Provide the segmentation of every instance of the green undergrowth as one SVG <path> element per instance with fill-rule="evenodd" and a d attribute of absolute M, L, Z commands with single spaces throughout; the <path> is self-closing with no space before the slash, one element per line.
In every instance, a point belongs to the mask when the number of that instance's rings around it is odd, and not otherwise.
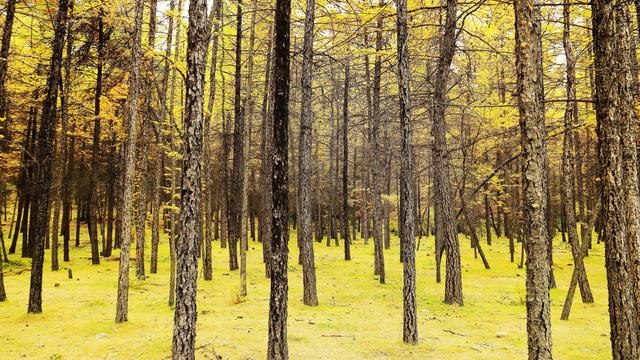
<path fill-rule="evenodd" d="M 295 234 L 292 230 L 289 263 L 289 301 L 288 338 L 291 359 L 525 359 L 526 353 L 525 271 L 509 261 L 507 239 L 494 239 L 493 245 L 482 244 L 492 269 L 485 270 L 480 259 L 475 259 L 467 237 L 461 236 L 461 246 L 465 303 L 463 307 L 443 305 L 444 283 L 436 283 L 433 238 L 423 238 L 417 254 L 417 284 L 419 345 L 402 344 L 402 266 L 399 261 L 398 238 L 392 238 L 392 249 L 385 251 L 386 284 L 379 284 L 373 273 L 373 241 L 366 245 L 358 238 L 352 245 L 352 261 L 343 261 L 343 248 L 315 243 L 319 307 L 307 307 L 302 304 L 302 271 L 297 263 L 298 253 Z M 9 300 L 0 304 L 0 359 L 161 359 L 170 356 L 173 319 L 173 310 L 168 306 L 169 248 L 166 236 L 161 239 L 158 274 L 148 274 L 147 280 L 137 280 L 132 265 L 128 323 L 116 325 L 114 320 L 118 269 L 118 250 L 109 258 L 101 258 L 101 265 L 91 265 L 87 238 L 83 236 L 81 248 L 72 247 L 70 263 L 61 262 L 61 269 L 55 273 L 50 270 L 50 250 L 46 251 L 43 296 L 43 315 L 26 314 L 29 286 L 30 263 L 18 254 L 10 255 L 10 263 L 5 264 L 5 284 Z M 240 272 L 228 270 L 228 249 L 221 249 L 219 242 L 214 242 L 214 281 L 204 281 L 199 268 L 198 298 L 197 354 L 199 359 L 265 359 L 267 341 L 269 280 L 264 277 L 261 243 L 250 241 L 248 256 L 248 297 L 239 297 Z M 602 244 L 594 244 L 586 263 L 596 304 L 582 304 L 577 292 L 569 321 L 560 321 L 560 315 L 573 268 L 569 247 L 556 238 L 554 253 L 554 269 L 558 287 L 551 290 L 553 347 L 555 359 L 604 359 L 610 357 L 606 282 Z M 67 279 L 67 268 L 73 270 L 73 279 Z"/>

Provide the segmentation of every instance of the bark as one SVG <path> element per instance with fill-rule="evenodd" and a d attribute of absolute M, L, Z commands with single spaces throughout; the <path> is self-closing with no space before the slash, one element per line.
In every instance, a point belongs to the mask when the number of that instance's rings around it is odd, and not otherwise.
<path fill-rule="evenodd" d="M 98 172 L 100 152 L 101 114 L 101 103 L 105 38 L 103 16 L 103 8 L 99 9 L 100 14 L 98 18 L 97 68 L 97 72 L 96 81 L 94 103 L 94 123 L 92 153 L 91 165 L 89 179 L 89 203 L 88 201 L 89 214 L 87 223 L 91 246 L 92 260 L 92 264 L 100 264 L 98 245 L 97 223 L 98 219 L 97 215 L 98 199 L 97 189 L 98 183 Z"/>
<path fill-rule="evenodd" d="M 0 125 L 0 152 L 4 152 L 8 151 L 11 138 L 10 123 L 8 107 L 8 97 L 6 91 L 6 81 L 7 83 L 9 53 L 16 7 L 16 0 L 7 0 L 6 7 L 6 13 L 4 21 L 3 32 L 0 48 L 0 118 L 4 119 Z"/>
<path fill-rule="evenodd" d="M 217 58 L 221 18 L 221 0 L 214 1 L 211 11 L 210 19 L 213 23 L 210 35 L 212 39 L 211 53 L 212 53 L 209 78 L 209 95 L 206 114 L 204 124 L 204 136 L 205 140 L 204 149 L 205 154 L 204 159 L 204 174 L 206 183 L 205 216 L 205 234 L 203 264 L 203 275 L 205 280 L 212 280 L 212 251 L 211 244 L 212 240 L 211 236 L 212 214 L 212 205 L 214 201 L 214 186 L 211 175 L 211 168 L 210 159 L 212 155 L 211 144 L 211 121 L 216 92 L 216 82 Z"/>
<path fill-rule="evenodd" d="M 245 159 L 244 148 L 245 130 L 244 107 L 242 103 L 242 79 L 241 75 L 242 61 L 242 12 L 241 3 L 239 3 L 237 11 L 236 22 L 235 80 L 234 111 L 233 158 L 232 176 L 231 180 L 233 200 L 230 205 L 229 242 L 229 260 L 230 270 L 238 270 L 238 264 L 237 254 L 238 240 L 241 236 L 241 229 L 243 209 L 242 196 L 242 192 L 244 184 L 244 167 Z"/>
<path fill-rule="evenodd" d="M 288 240 L 289 236 L 288 221 L 288 159 L 289 103 L 290 61 L 290 24 L 291 4 L 290 0 L 276 0 L 274 30 L 275 34 L 274 57 L 274 85 L 273 132 L 272 197 L 273 201 L 270 256 L 271 276 L 271 287 L 269 308 L 268 343 L 267 360 L 288 360 L 287 328 L 288 264 Z"/>
<path fill-rule="evenodd" d="M 398 225 L 402 228 L 401 250 L 403 261 L 404 284 L 403 289 L 403 342 L 413 344 L 418 343 L 416 284 L 415 251 L 415 234 L 413 173 L 412 127 L 410 109 L 410 94 L 409 83 L 410 75 L 407 20 L 407 0 L 397 0 L 397 29 L 398 77 L 401 130 L 402 134 L 401 153 L 400 187 L 401 205 L 399 211 L 403 214 L 402 218 L 403 222 Z"/>
<path fill-rule="evenodd" d="M 376 53 L 375 58 L 373 80 L 373 89 L 371 105 L 372 109 L 370 139 L 371 169 L 371 180 L 373 189 L 374 217 L 374 225 L 372 230 L 374 243 L 374 257 L 375 261 L 374 273 L 379 274 L 379 279 L 380 283 L 385 283 L 385 271 L 383 243 L 383 235 L 382 230 L 384 211 L 382 200 L 383 162 L 381 140 L 380 134 L 381 112 L 380 104 L 381 96 L 382 52 L 382 31 L 384 24 L 383 16 L 379 16 L 377 20 L 375 49 Z M 385 4 L 381 0 L 378 6 L 382 7 Z"/>
<path fill-rule="evenodd" d="M 2 302 L 6 300 L 7 299 L 6 292 L 4 284 L 3 271 L 3 256 L 0 256 L 0 302 Z M 0 224 L 0 240 L 4 245 L 4 238 L 1 221 Z"/>
<path fill-rule="evenodd" d="M 575 165 L 573 161 L 574 137 L 574 131 L 573 127 L 574 121 L 577 121 L 577 106 L 576 102 L 570 101 L 566 103 L 566 108 L 564 116 L 564 124 L 565 128 L 563 146 L 562 167 L 563 171 L 562 184 L 562 189 L 564 201 L 564 210 L 569 241 L 571 246 L 574 263 L 574 271 L 577 275 L 583 303 L 592 303 L 593 299 L 583 259 L 583 253 L 579 241 L 577 227 L 574 190 L 574 169 Z M 563 43 L 565 52 L 567 73 L 566 84 L 566 91 L 567 99 L 576 99 L 576 80 L 575 57 L 573 49 L 573 45 L 570 38 L 570 6 L 566 3 L 563 7 L 563 18 L 564 22 L 563 33 Z M 566 301 L 570 301 L 568 296 Z"/>
<path fill-rule="evenodd" d="M 122 227 L 120 245 L 121 249 L 120 256 L 117 303 L 116 308 L 116 323 L 121 323 L 128 320 L 129 265 L 130 259 L 132 204 L 132 196 L 134 184 L 136 151 L 137 125 L 139 112 L 138 103 L 140 93 L 139 82 L 139 75 L 141 56 L 142 20 L 144 0 L 136 0 L 135 5 L 134 25 L 131 43 L 131 61 L 129 79 L 129 115 L 126 119 L 124 127 L 126 132 L 125 155 L 123 174 L 123 186 L 121 203 L 123 203 Z"/>
<path fill-rule="evenodd" d="M 273 72 L 272 56 L 273 52 L 273 28 L 270 33 L 267 49 L 270 49 L 265 68 L 265 80 L 263 93 L 262 110 L 262 128 L 261 155 L 261 197 L 260 220 L 259 224 L 263 248 L 263 260 L 265 264 L 265 274 L 267 278 L 271 276 L 270 266 L 271 224 L 272 200 L 272 185 L 271 180 L 272 165 L 273 119 L 268 108 L 270 103 L 273 82 L 271 80 L 271 76 Z"/>
<path fill-rule="evenodd" d="M 628 198 L 637 196 L 628 187 L 630 183 L 637 184 L 629 160 L 628 147 L 624 144 L 630 140 L 635 147 L 634 130 L 633 101 L 631 85 L 630 59 L 627 55 L 630 39 L 628 3 L 623 1 L 595 0 L 592 3 L 592 24 L 595 61 L 595 98 L 601 182 L 602 190 L 602 240 L 605 244 L 605 264 L 607 273 L 608 293 L 608 302 L 610 317 L 612 352 L 612 359 L 634 359 L 639 358 L 637 320 L 637 305 L 634 299 L 635 286 L 628 286 L 637 282 L 633 250 L 637 248 L 637 234 L 631 234 L 629 230 L 637 225 L 637 209 L 628 206 L 633 202 L 637 203 L 637 197 L 630 202 Z M 625 178 L 634 179 L 629 182 Z"/>
<path fill-rule="evenodd" d="M 300 253 L 303 270 L 303 304 L 310 306 L 318 306 L 318 301 L 316 287 L 316 279 L 312 227 L 312 192 L 311 188 L 312 160 L 311 156 L 312 148 L 312 124 L 313 120 L 312 103 L 313 41 L 315 14 L 315 0 L 306 0 L 306 6 L 304 32 L 303 58 L 301 74 L 301 95 L 298 176 L 298 223 L 298 239 L 300 246 Z"/>
<path fill-rule="evenodd" d="M 438 227 L 442 241 L 446 250 L 445 303 L 463 305 L 462 282 L 460 259 L 460 253 L 455 214 L 453 208 L 453 195 L 450 180 L 450 163 L 447 146 L 445 114 L 447 99 L 447 86 L 452 61 L 455 50 L 456 33 L 455 31 L 457 15 L 457 0 L 447 0 L 446 14 L 447 14 L 441 46 L 434 91 L 434 107 L 432 133 L 434 143 L 432 152 L 434 172 L 435 194 L 435 202 L 437 210 Z"/>
<path fill-rule="evenodd" d="M 348 189 L 348 147 L 349 141 L 348 137 L 349 117 L 348 106 L 349 108 L 349 64 L 347 63 L 345 70 L 345 76 L 343 104 L 343 113 L 342 136 L 343 140 L 342 189 L 342 219 L 341 230 L 343 231 L 344 241 L 344 248 L 345 260 L 351 260 L 350 245 L 350 238 L 348 222 L 349 222 Z M 368 226 L 368 224 L 364 224 L 364 226 Z"/>
<path fill-rule="evenodd" d="M 547 233 L 545 211 L 546 192 L 545 185 L 545 150 L 544 141 L 545 127 L 540 105 L 541 98 L 538 90 L 540 78 L 536 68 L 538 59 L 535 45 L 537 36 L 535 28 L 534 0 L 518 0 L 514 2 L 516 37 L 516 57 L 518 93 L 518 105 L 520 116 L 521 139 L 524 155 L 523 177 L 524 199 L 525 242 L 522 247 L 526 249 L 526 292 L 528 351 L 528 359 L 551 359 L 552 355 L 549 288 L 550 268 L 547 256 Z"/>
<path fill-rule="evenodd" d="M 187 73 L 185 82 L 186 92 L 186 111 L 184 119 L 184 154 L 182 162 L 180 213 L 180 232 L 176 243 L 177 263 L 176 304 L 174 319 L 173 343 L 172 354 L 174 359 L 195 359 L 195 345 L 197 310 L 196 304 L 198 248 L 202 238 L 201 189 L 201 170 L 202 138 L 204 107 L 204 95 L 207 40 L 209 36 L 206 32 L 206 16 L 207 6 L 205 0 L 192 0 L 189 6 L 189 23 L 187 39 Z"/>
<path fill-rule="evenodd" d="M 28 309 L 28 313 L 42 313 L 42 278 L 44 254 L 44 242 L 49 229 L 49 218 L 53 156 L 53 149 L 55 138 L 57 103 L 60 74 L 66 29 L 66 24 L 69 4 L 67 0 L 60 0 L 54 24 L 55 32 L 52 44 L 52 52 L 47 82 L 47 86 L 38 136 L 38 143 L 36 153 L 36 177 L 34 187 L 38 196 L 38 200 L 35 204 L 34 209 L 36 213 L 34 226 L 36 235 L 31 239 L 34 243 Z"/>

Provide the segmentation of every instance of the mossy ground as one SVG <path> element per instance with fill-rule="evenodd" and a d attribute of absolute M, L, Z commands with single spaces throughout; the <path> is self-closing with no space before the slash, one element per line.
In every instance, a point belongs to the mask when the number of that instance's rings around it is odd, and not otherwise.
<path fill-rule="evenodd" d="M 302 304 L 302 272 L 298 264 L 295 231 L 291 232 L 289 271 L 289 315 L 288 338 L 291 359 L 526 359 L 525 270 L 510 262 L 506 239 L 494 240 L 493 246 L 483 245 L 492 269 L 485 270 L 480 259 L 475 259 L 467 237 L 461 236 L 461 244 L 465 305 L 460 307 L 443 304 L 444 284 L 435 282 L 435 264 L 433 254 L 433 238 L 423 238 L 417 256 L 417 288 L 420 344 L 414 346 L 402 344 L 402 266 L 399 261 L 398 238 L 392 238 L 392 248 L 385 252 L 387 283 L 382 286 L 373 274 L 373 244 L 364 245 L 360 238 L 352 246 L 352 262 L 343 261 L 343 248 L 316 243 L 315 248 L 320 307 L 307 307 Z M 168 305 L 169 259 L 168 242 L 164 236 L 161 241 L 158 274 L 150 274 L 147 280 L 137 280 L 132 266 L 128 323 L 116 325 L 114 321 L 119 252 L 115 251 L 112 258 L 102 258 L 100 266 L 90 265 L 88 240 L 83 236 L 81 248 L 71 248 L 71 263 L 62 263 L 59 272 L 50 271 L 50 250 L 46 251 L 43 297 L 43 315 L 26 314 L 29 286 L 30 262 L 16 254 L 10 256 L 11 264 L 5 264 L 5 281 L 9 300 L 0 304 L 0 359 L 161 359 L 170 356 L 173 319 L 173 312 Z M 239 299 L 239 271 L 229 272 L 227 250 L 214 241 L 214 281 L 204 281 L 200 273 L 198 287 L 198 318 L 197 335 L 198 357 L 204 359 L 264 359 L 266 353 L 269 282 L 264 276 L 261 243 L 250 242 L 248 256 L 248 297 Z M 559 320 L 572 269 L 572 262 L 568 245 L 555 238 L 554 267 L 558 288 L 552 290 L 552 316 L 553 350 L 556 359 L 605 359 L 610 357 L 606 283 L 602 244 L 595 244 L 586 263 L 596 304 L 582 304 L 577 292 L 569 322 Z M 67 279 L 67 268 L 73 269 L 73 279 Z"/>

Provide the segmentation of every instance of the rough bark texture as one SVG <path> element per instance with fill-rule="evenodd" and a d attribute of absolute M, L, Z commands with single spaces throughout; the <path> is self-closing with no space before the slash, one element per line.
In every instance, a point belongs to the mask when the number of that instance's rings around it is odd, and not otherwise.
<path fill-rule="evenodd" d="M 417 315 L 415 253 L 415 237 L 413 171 L 412 128 L 410 113 L 410 95 L 409 82 L 410 76 L 407 21 L 407 5 L 406 0 L 397 0 L 397 28 L 398 76 L 400 115 L 402 137 L 401 152 L 400 188 L 401 203 L 399 211 L 403 214 L 402 218 L 403 222 L 398 225 L 402 227 L 402 242 L 404 284 L 403 289 L 403 342 L 414 344 L 418 341 Z"/>
<path fill-rule="evenodd" d="M 312 196 L 311 188 L 312 160 L 311 156 L 312 148 L 312 82 L 313 60 L 313 37 L 315 13 L 315 0 L 307 0 L 306 7 L 301 84 L 301 97 L 299 146 L 298 179 L 298 239 L 300 246 L 300 252 L 303 269 L 303 301 L 305 305 L 314 306 L 318 305 L 312 231 Z"/>
<path fill-rule="evenodd" d="M 602 240 L 605 244 L 605 264 L 607 272 L 609 313 L 610 317 L 612 352 L 612 359 L 637 359 L 640 355 L 638 347 L 637 306 L 634 300 L 634 286 L 628 286 L 636 282 L 633 259 L 629 252 L 636 248 L 631 242 L 637 242 L 637 238 L 629 236 L 629 226 L 637 225 L 637 214 L 632 213 L 637 209 L 629 208 L 628 197 L 633 196 L 627 187 L 628 183 L 625 179 L 631 177 L 636 182 L 630 171 L 625 142 L 630 141 L 635 145 L 635 132 L 629 128 L 635 128 L 631 82 L 630 61 L 628 48 L 630 39 L 628 2 L 616 0 L 592 0 L 592 24 L 595 61 L 595 90 L 597 129 L 599 141 L 599 155 L 602 191 Z"/>
<path fill-rule="evenodd" d="M 450 163 L 447 147 L 445 113 L 447 98 L 447 85 L 455 48 L 456 34 L 455 30 L 457 15 L 457 0 L 448 0 L 446 8 L 446 19 L 439 57 L 434 94 L 434 103 L 432 132 L 433 140 L 433 168 L 435 191 L 435 199 L 437 218 L 442 244 L 446 250 L 445 303 L 463 305 L 462 282 L 460 259 L 460 253 L 455 215 L 453 208 L 453 196 L 449 173 Z"/>
<path fill-rule="evenodd" d="M 186 109 L 184 121 L 184 154 L 182 162 L 182 170 L 180 212 L 180 231 L 176 245 L 177 262 L 176 303 L 174 318 L 173 345 L 172 349 L 173 359 L 195 359 L 195 345 L 197 310 L 196 305 L 198 250 L 202 237 L 201 190 L 201 170 L 202 138 L 204 107 L 204 97 L 206 57 L 206 46 L 209 35 L 205 32 L 207 24 L 206 17 L 207 6 L 205 0 L 191 0 L 189 7 L 189 23 L 187 39 L 187 71 L 185 83 L 186 89 Z"/>
<path fill-rule="evenodd" d="M 141 55 L 141 36 L 142 32 L 143 0 L 136 0 L 134 26 L 131 45 L 131 60 L 129 80 L 129 113 L 124 128 L 127 133 L 125 148 L 125 157 L 123 173 L 122 208 L 122 224 L 120 246 L 121 250 L 120 257 L 116 314 L 116 323 L 128 321 L 128 299 L 131 232 L 133 182 L 135 175 L 135 167 L 138 109 L 138 98 L 140 93 L 139 84 L 139 71 Z"/>
<path fill-rule="evenodd" d="M 273 205 L 272 218 L 270 259 L 271 273 L 271 287 L 269 308 L 268 343 L 267 359 L 272 360 L 288 360 L 287 328 L 288 264 L 288 241 L 289 237 L 288 220 L 288 159 L 289 103 L 290 61 L 290 22 L 291 4 L 290 0 L 277 0 L 276 4 L 274 30 L 275 34 L 274 59 L 275 64 L 274 73 L 273 143 L 272 192 Z"/>
<path fill-rule="evenodd" d="M 552 359 L 549 285 L 549 264 L 547 260 L 547 236 L 545 212 L 546 191 L 545 186 L 545 149 L 543 140 L 545 132 L 544 123 L 539 103 L 541 99 L 538 91 L 537 56 L 535 48 L 536 38 L 534 8 L 534 0 L 516 0 L 514 4 L 515 13 L 516 41 L 517 91 L 520 116 L 521 139 L 524 155 L 523 160 L 524 214 L 525 228 L 526 270 L 526 296 L 527 318 L 528 350 L 529 359 Z"/>
<path fill-rule="evenodd" d="M 57 104 L 58 91 L 62 61 L 68 9 L 68 0 L 60 0 L 54 24 L 55 32 L 52 44 L 52 52 L 47 82 L 46 92 L 38 136 L 38 140 L 36 152 L 36 176 L 34 184 L 34 191 L 39 196 L 31 211 L 35 211 L 34 236 L 31 241 L 34 243 L 28 309 L 28 313 L 42 313 L 42 279 L 45 239 L 49 229 L 49 218 L 53 157 L 53 150 L 55 139 Z"/>

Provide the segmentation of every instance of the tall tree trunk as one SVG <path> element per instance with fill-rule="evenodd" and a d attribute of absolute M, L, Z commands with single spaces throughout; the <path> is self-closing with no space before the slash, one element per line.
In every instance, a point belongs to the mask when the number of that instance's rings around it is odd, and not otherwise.
<path fill-rule="evenodd" d="M 624 180 L 629 177 L 636 181 L 630 172 L 626 143 L 630 140 L 635 147 L 635 119 L 633 115 L 633 101 L 631 85 L 630 61 L 628 48 L 630 40 L 629 19 L 629 11 L 627 2 L 616 0 L 593 0 L 592 5 L 592 23 L 595 60 L 595 91 L 597 127 L 599 142 L 599 155 L 602 184 L 602 240 L 605 244 L 605 264 L 607 272 L 608 298 L 611 331 L 612 359 L 635 359 L 639 357 L 637 319 L 637 305 L 634 299 L 634 286 L 628 286 L 637 282 L 633 250 L 637 248 L 637 238 L 630 236 L 629 228 L 637 224 L 636 209 L 629 207 L 628 197 L 633 195 L 627 187 L 630 183 Z"/>
<path fill-rule="evenodd" d="M 271 277 L 270 262 L 271 230 L 272 204 L 272 180 L 271 175 L 272 171 L 273 137 L 273 118 L 269 108 L 273 92 L 272 90 L 273 82 L 271 79 L 273 72 L 275 62 L 272 62 L 272 56 L 274 51 L 273 44 L 273 29 L 271 29 L 267 47 L 269 54 L 266 61 L 265 72 L 265 82 L 263 91 L 262 112 L 262 137 L 261 148 L 262 152 L 261 163 L 261 193 L 262 201 L 260 223 L 259 223 L 263 248 L 263 259 L 265 266 L 265 273 L 266 277 Z"/>
<path fill-rule="evenodd" d="M 49 72 L 48 74 L 46 95 L 43 105 L 42 115 L 38 137 L 36 156 L 37 163 L 36 167 L 35 192 L 38 196 L 38 200 L 34 209 L 36 211 L 35 226 L 34 247 L 30 285 L 28 313 L 42 313 L 42 278 L 44 255 L 44 242 L 49 229 L 49 218 L 53 155 L 53 148 L 55 140 L 57 101 L 64 44 L 68 9 L 68 0 L 59 0 L 58 9 L 55 19 L 55 32 L 52 44 L 52 52 Z"/>
<path fill-rule="evenodd" d="M 271 273 L 271 288 L 270 292 L 267 360 L 288 360 L 287 327 L 288 267 L 288 241 L 289 237 L 288 218 L 288 160 L 289 102 L 290 62 L 290 22 L 291 4 L 290 0 L 276 0 L 274 30 L 275 34 L 274 49 L 274 87 L 273 132 L 272 196 L 273 200 L 270 259 Z"/>
<path fill-rule="evenodd" d="M 177 262 L 176 305 L 174 320 L 173 345 L 172 351 L 173 359 L 195 359 L 195 343 L 197 310 L 196 305 L 198 248 L 202 237 L 201 190 L 201 165 L 204 95 L 207 40 L 209 36 L 206 32 L 206 0 L 191 0 L 189 7 L 189 22 L 187 40 L 187 73 L 185 82 L 186 92 L 186 112 L 184 120 L 184 154 L 182 164 L 180 212 L 180 233 L 176 244 Z"/>
<path fill-rule="evenodd" d="M 400 115 L 402 137 L 401 150 L 400 190 L 401 204 L 399 211 L 403 214 L 402 218 L 403 222 L 399 225 L 402 229 L 401 249 L 403 262 L 404 283 L 403 288 L 403 342 L 413 344 L 418 342 L 416 286 L 415 249 L 415 233 L 413 175 L 412 129 L 410 107 L 410 91 L 409 84 L 410 74 L 407 21 L 407 5 L 406 0 L 396 0 L 397 12 L 397 28 L 398 76 Z"/>
<path fill-rule="evenodd" d="M 303 270 L 303 301 L 306 306 L 318 306 L 318 301 L 316 287 L 316 279 L 312 232 L 312 200 L 311 189 L 312 161 L 311 157 L 312 147 L 312 83 L 313 61 L 313 40 L 315 13 L 315 0 L 306 0 L 306 7 L 304 33 L 303 58 L 301 77 L 301 97 L 299 147 L 298 203 L 298 239 L 300 246 L 300 252 Z"/>
<path fill-rule="evenodd" d="M 570 5 L 566 4 L 563 7 L 563 18 L 564 22 L 563 33 L 563 43 L 565 52 L 567 73 L 566 82 L 566 95 L 569 100 L 566 104 L 566 108 L 564 116 L 564 124 L 565 128 L 563 146 L 562 167 L 563 171 L 562 184 L 562 189 L 564 202 L 563 206 L 565 215 L 569 241 L 571 246 L 574 263 L 574 272 L 576 272 L 579 285 L 582 296 L 582 301 L 586 303 L 592 303 L 593 299 L 584 264 L 582 251 L 578 236 L 575 204 L 574 187 L 574 170 L 573 153 L 574 145 L 573 138 L 574 134 L 573 123 L 577 120 L 577 103 L 571 100 L 576 98 L 576 80 L 575 57 L 570 36 Z M 572 301 L 568 298 L 566 302 Z"/>
<path fill-rule="evenodd" d="M 15 15 L 16 4 L 16 0 L 7 0 L 6 7 L 6 13 L 4 21 L 3 33 L 0 48 L 0 118 L 4 119 L 0 125 L 0 153 L 8 151 L 11 138 L 10 123 L 10 119 L 7 102 L 8 98 L 6 90 L 6 86 L 8 71 L 8 62 L 11 39 L 12 39 L 13 24 Z"/>
<path fill-rule="evenodd" d="M 385 271 L 382 228 L 383 222 L 382 183 L 384 175 L 383 170 L 383 163 L 382 150 L 380 136 L 380 130 L 381 114 L 380 101 L 382 65 L 382 29 L 384 25 L 384 18 L 380 15 L 377 20 L 375 49 L 376 53 L 375 57 L 373 81 L 373 91 L 371 105 L 372 110 L 370 138 L 370 150 L 372 165 L 371 180 L 373 188 L 374 216 L 373 226 L 374 254 L 375 261 L 374 273 L 379 275 L 379 279 L 380 283 L 385 283 Z M 385 6 L 382 0 L 379 2 L 379 7 Z"/>
<path fill-rule="evenodd" d="M 244 112 L 242 101 L 242 78 L 241 74 L 242 64 L 242 12 L 241 3 L 238 4 L 236 19 L 236 36 L 235 81 L 234 110 L 233 157 L 232 177 L 231 179 L 232 189 L 232 196 L 233 200 L 230 207 L 229 242 L 229 254 L 230 270 L 238 270 L 237 250 L 241 229 L 241 219 L 243 210 L 242 203 L 242 191 L 244 183 L 244 139 L 245 135 Z"/>
<path fill-rule="evenodd" d="M 104 49 L 105 41 L 103 14 L 104 10 L 100 7 L 99 11 L 98 24 L 97 64 L 97 71 L 94 104 L 94 123 L 93 138 L 92 155 L 89 184 L 88 221 L 87 221 L 91 246 L 92 260 L 92 264 L 99 264 L 100 260 L 98 246 L 97 224 L 98 220 L 97 214 L 98 200 L 97 188 L 98 184 L 98 172 L 100 152 L 101 112 L 101 102 L 103 74 Z"/>
<path fill-rule="evenodd" d="M 528 351 L 529 359 L 552 359 L 549 285 L 549 264 L 547 260 L 547 233 L 545 213 L 546 192 L 545 185 L 545 148 L 543 140 L 545 132 L 543 116 L 539 102 L 538 81 L 537 64 L 536 37 L 534 7 L 534 0 L 516 0 L 514 4 L 516 36 L 516 60 L 518 80 L 518 104 L 520 115 L 521 138 L 524 155 L 523 165 L 525 240 L 527 258 L 526 281 Z"/>
<path fill-rule="evenodd" d="M 128 320 L 129 265 L 130 259 L 132 205 L 132 196 L 134 184 L 136 151 L 137 123 L 139 113 L 138 102 L 140 93 L 139 82 L 139 74 L 141 54 L 142 23 L 144 0 L 136 0 L 135 5 L 134 25 L 131 44 L 131 60 L 129 80 L 129 114 L 126 120 L 124 128 L 127 134 L 125 148 L 125 159 L 123 173 L 123 187 L 122 196 L 123 210 L 120 246 L 121 245 L 116 314 L 116 323 L 121 323 Z"/>
<path fill-rule="evenodd" d="M 435 200 L 439 231 L 446 253 L 445 296 L 445 303 L 463 305 L 462 278 L 460 260 L 460 253 L 455 215 L 453 208 L 453 195 L 450 180 L 450 168 L 448 151 L 447 147 L 445 113 L 447 101 L 447 85 L 455 49 L 456 34 L 455 30 L 457 15 L 457 0 L 447 0 L 446 19 L 439 57 L 436 80 L 434 91 L 434 111 L 432 131 L 433 141 L 432 159 L 434 168 Z"/>
<path fill-rule="evenodd" d="M 348 147 L 349 141 L 348 137 L 349 117 L 349 81 L 350 74 L 349 63 L 346 64 L 345 71 L 343 105 L 343 112 L 342 135 L 343 144 L 342 185 L 342 221 L 341 230 L 343 231 L 344 241 L 344 250 L 345 260 L 351 260 L 350 245 L 350 238 L 348 222 L 349 217 L 348 194 Z M 368 226 L 368 224 L 364 224 L 364 226 Z"/>

